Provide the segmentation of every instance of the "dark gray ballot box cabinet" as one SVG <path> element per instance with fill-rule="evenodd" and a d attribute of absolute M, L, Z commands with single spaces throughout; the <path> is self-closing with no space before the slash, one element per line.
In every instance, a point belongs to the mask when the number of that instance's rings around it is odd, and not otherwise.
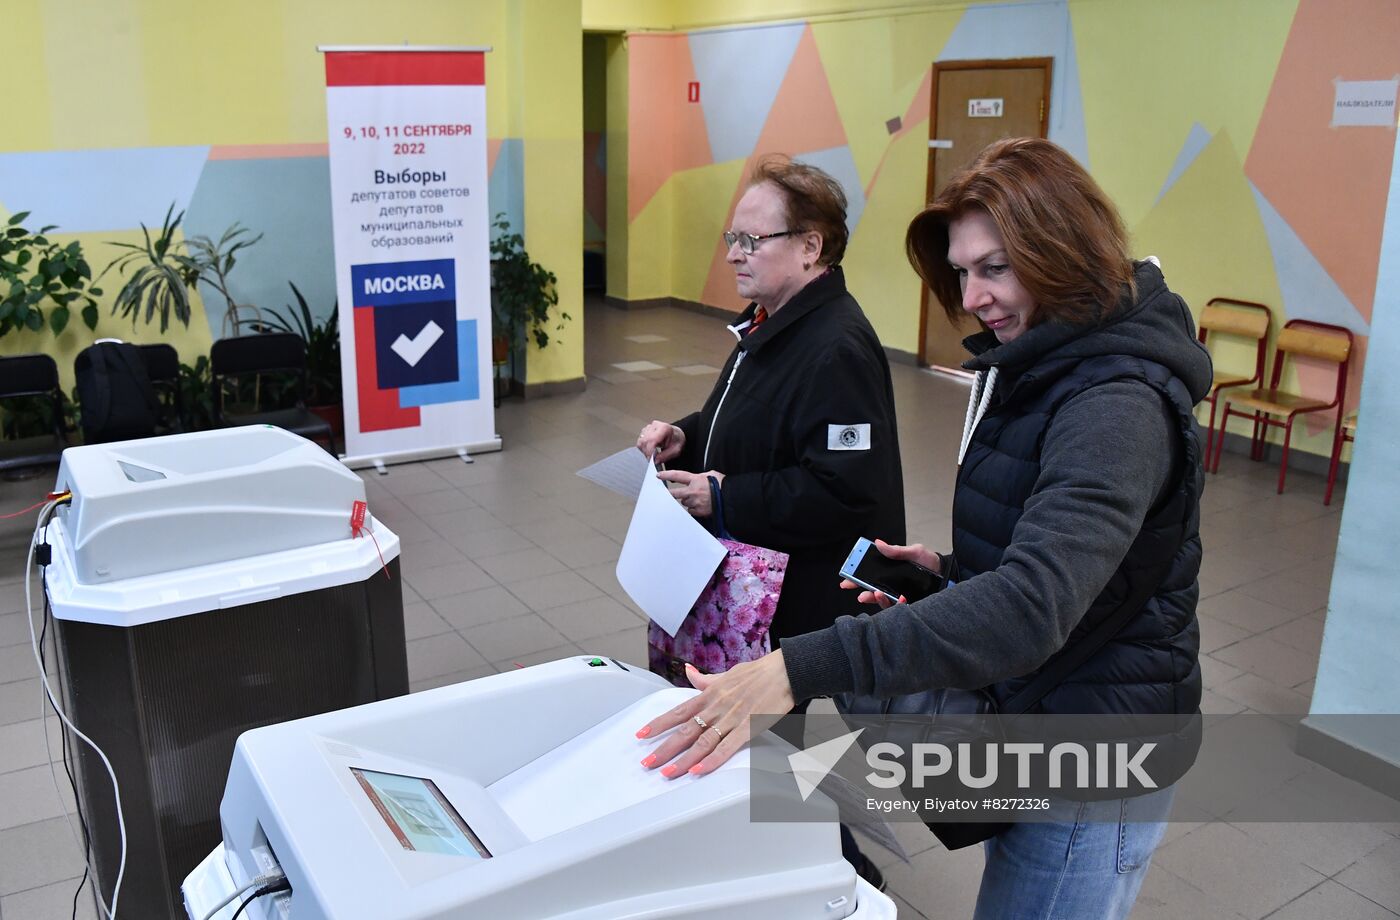
<path fill-rule="evenodd" d="M 118 780 L 128 845 L 118 904 L 118 916 L 184 918 L 179 885 L 221 838 L 219 807 L 237 736 L 245 730 L 405 694 L 408 688 L 397 536 L 369 515 L 355 522 L 366 492 L 359 477 L 313 443 L 277 428 L 252 426 L 68 449 L 63 455 L 55 491 L 73 493 L 45 530 L 53 559 L 44 571 L 45 593 L 54 617 L 63 703 L 75 725 L 105 751 Z M 109 904 L 119 871 L 121 848 L 113 786 L 99 756 L 71 737 L 82 811 L 92 836 L 93 861 L 103 901 Z"/>

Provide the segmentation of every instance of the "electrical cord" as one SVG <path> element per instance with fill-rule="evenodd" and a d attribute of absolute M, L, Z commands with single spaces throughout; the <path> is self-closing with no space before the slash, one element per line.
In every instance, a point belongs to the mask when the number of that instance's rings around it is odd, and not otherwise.
<path fill-rule="evenodd" d="M 284 877 L 279 881 L 259 888 L 248 898 L 241 903 L 231 920 L 237 920 L 251 903 L 261 897 L 277 892 L 290 890 L 291 886 L 289 881 Z"/>
<path fill-rule="evenodd" d="M 73 839 L 84 855 L 84 871 L 78 887 L 74 891 L 70 915 L 75 920 L 82 889 L 93 875 L 91 863 L 91 837 L 82 808 L 82 802 L 70 764 L 70 743 L 68 733 L 62 732 L 60 738 L 64 770 L 74 797 L 75 809 L 82 832 L 81 841 L 73 828 L 72 822 L 65 809 L 64 818 Z M 46 651 L 51 612 L 47 589 L 46 567 L 50 560 L 46 554 L 38 558 L 41 575 L 41 588 L 44 594 L 39 645 L 40 670 L 47 675 L 47 660 Z M 63 797 L 54 767 L 47 715 L 50 710 L 58 714 L 45 694 L 41 700 L 40 715 L 44 736 L 45 755 L 48 762 L 52 783 L 57 797 L 61 802 Z M 58 499 L 60 503 L 70 497 L 71 493 L 51 493 L 46 500 L 30 508 L 43 506 L 49 501 Z M 45 542 L 39 545 L 47 550 L 47 520 L 40 525 L 44 532 Z M 105 913 L 107 909 L 94 882 L 94 892 Z"/>
<path fill-rule="evenodd" d="M 78 887 L 74 892 L 70 916 L 75 920 L 81 891 L 92 873 L 91 838 L 82 808 L 82 802 L 70 765 L 69 733 L 62 732 L 60 736 L 63 766 L 73 795 L 82 835 L 80 840 L 66 809 L 63 815 L 71 836 L 84 856 L 84 871 Z M 45 552 L 39 556 L 38 563 L 41 573 L 41 589 L 44 595 L 38 653 L 41 673 L 47 674 L 47 659 L 46 652 L 51 611 L 47 590 L 46 566 L 51 562 L 47 533 L 48 522 L 41 513 L 38 526 L 43 530 L 44 543 L 38 544 Z M 45 758 L 48 762 L 51 779 L 56 795 L 61 802 L 63 795 L 55 771 L 47 716 L 50 710 L 58 714 L 47 695 L 42 694 L 40 706 L 40 716 L 44 736 Z M 26 510 L 32 510 L 54 500 L 62 501 L 71 498 L 71 492 L 50 493 L 46 499 Z M 110 914 L 94 882 L 94 892 L 104 912 Z"/>
<path fill-rule="evenodd" d="M 73 920 L 77 920 L 77 912 L 80 895 L 91 875 L 89 867 L 91 840 L 76 782 L 70 764 L 70 750 L 69 737 L 65 732 L 61 737 L 61 750 L 64 770 L 74 797 L 75 809 L 82 832 L 81 848 L 84 855 L 84 872 L 73 895 L 70 916 Z M 41 664 L 47 672 L 47 657 L 45 653 L 52 610 L 48 599 L 46 576 L 41 574 L 41 585 L 44 595 L 44 604 L 39 641 Z M 41 705 L 41 724 L 44 730 L 46 758 L 49 762 L 51 778 L 61 801 L 62 796 L 54 770 L 47 722 L 48 700 L 44 699 Z M 71 822 L 67 823 L 72 834 Z"/>
<path fill-rule="evenodd" d="M 286 881 L 286 876 L 278 869 L 254 878 L 232 892 L 222 901 L 203 916 L 202 920 L 212 920 L 222 910 L 241 895 L 255 887 L 268 887 Z M 286 888 L 290 888 L 289 882 Z"/>
<path fill-rule="evenodd" d="M 33 621 L 32 584 L 31 572 L 35 565 L 35 553 L 40 541 L 40 533 L 48 524 L 55 509 L 61 504 L 71 501 L 71 492 L 51 494 L 39 516 L 28 549 L 25 572 L 26 615 L 30 633 L 32 650 L 39 672 L 42 689 L 50 705 L 70 732 L 90 747 L 100 758 L 112 782 L 121 847 L 121 854 L 110 906 L 103 900 L 100 889 L 96 891 L 96 899 L 109 920 L 115 920 L 121 886 L 126 866 L 127 848 L 127 833 L 121 803 L 119 784 L 110 761 L 104 751 L 84 733 L 76 727 L 58 702 L 49 682 Z M 77 836 L 65 809 L 65 818 L 76 841 Z M 56 775 L 50 756 L 50 772 L 57 787 Z M 46 544 L 44 564 L 48 565 Z M 89 855 L 85 850 L 85 863 Z"/>
<path fill-rule="evenodd" d="M 91 876 L 88 863 L 91 850 L 91 838 L 87 823 L 83 815 L 77 791 L 77 785 L 69 764 L 69 752 L 70 744 L 68 736 L 64 733 L 62 743 L 65 772 L 74 791 L 76 809 L 78 814 L 79 822 L 83 835 L 83 846 L 85 859 L 84 872 L 77 887 L 74 892 L 70 915 L 71 920 L 77 920 L 78 904 L 83 887 L 87 884 Z"/>

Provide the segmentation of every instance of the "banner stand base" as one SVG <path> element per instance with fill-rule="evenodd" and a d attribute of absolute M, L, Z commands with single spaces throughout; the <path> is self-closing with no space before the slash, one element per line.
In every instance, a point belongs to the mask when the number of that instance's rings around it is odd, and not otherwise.
<path fill-rule="evenodd" d="M 360 469 L 372 467 L 381 475 L 388 475 L 387 465 L 389 465 L 458 456 L 468 463 L 474 462 L 470 454 L 500 451 L 503 447 L 501 438 L 497 435 L 490 440 L 463 445 L 456 445 L 395 452 L 341 457 L 341 462 L 351 469 Z"/>

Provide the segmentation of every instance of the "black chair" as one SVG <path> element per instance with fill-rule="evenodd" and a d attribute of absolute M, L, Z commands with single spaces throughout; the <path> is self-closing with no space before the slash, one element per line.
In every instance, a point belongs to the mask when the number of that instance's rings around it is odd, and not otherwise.
<path fill-rule="evenodd" d="M 63 396 L 59 381 L 58 368 L 52 357 L 42 354 L 0 357 L 0 400 L 28 397 L 47 398 L 52 421 L 50 433 L 0 441 L 0 471 L 57 464 L 63 451 L 68 445 L 63 417 Z"/>
<path fill-rule="evenodd" d="M 293 333 L 266 333 L 221 339 L 213 343 L 210 355 L 213 392 L 213 413 L 216 426 L 229 427 L 256 424 L 273 425 L 311 439 L 326 441 L 333 456 L 338 454 L 333 430 L 330 423 L 306 409 L 307 373 L 305 343 L 301 337 Z M 234 413 L 224 411 L 223 400 L 226 381 L 260 374 L 270 374 L 290 380 L 294 403 L 290 408 Z"/>
<path fill-rule="evenodd" d="M 160 402 L 160 415 L 157 434 L 170 434 L 184 431 L 187 427 L 179 383 L 180 363 L 178 354 L 173 346 L 163 343 L 139 345 L 148 376 Z"/>

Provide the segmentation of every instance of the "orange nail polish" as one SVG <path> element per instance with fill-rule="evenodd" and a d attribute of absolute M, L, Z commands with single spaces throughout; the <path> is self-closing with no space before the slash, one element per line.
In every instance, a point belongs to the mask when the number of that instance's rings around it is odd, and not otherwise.
<path fill-rule="evenodd" d="M 700 764 L 695 764 L 697 765 L 692 766 L 688 772 L 693 775 L 699 775 L 703 772 Z"/>
<path fill-rule="evenodd" d="M 640 762 L 643 767 L 650 768 L 655 764 L 657 759 L 656 755 L 649 755 Z"/>
<path fill-rule="evenodd" d="M 643 739 L 649 736 L 651 732 L 651 726 L 644 726 L 635 733 L 637 738 Z"/>
<path fill-rule="evenodd" d="M 662 775 L 669 779 L 675 777 L 679 771 L 675 765 L 668 765 L 660 771 Z"/>

